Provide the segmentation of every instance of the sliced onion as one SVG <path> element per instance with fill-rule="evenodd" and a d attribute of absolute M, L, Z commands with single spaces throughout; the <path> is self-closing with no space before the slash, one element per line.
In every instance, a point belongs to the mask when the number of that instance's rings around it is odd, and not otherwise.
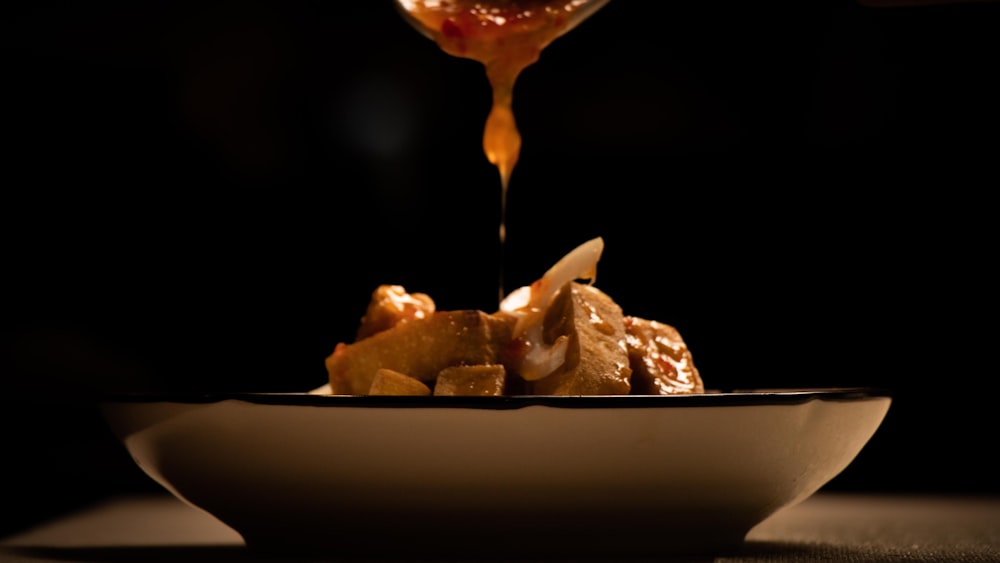
<path fill-rule="evenodd" d="M 596 278 L 597 264 L 603 251 L 604 243 L 600 236 L 582 244 L 563 257 L 540 278 L 529 286 L 522 287 L 510 293 L 500 304 L 500 311 L 517 318 L 513 333 L 514 338 L 521 338 L 527 345 L 528 349 L 519 368 L 522 378 L 531 381 L 540 379 L 552 373 L 564 363 L 568 340 L 565 335 L 560 337 L 552 345 L 546 346 L 543 337 L 543 323 L 545 314 L 555 294 L 570 281 L 587 279 L 591 284 Z"/>

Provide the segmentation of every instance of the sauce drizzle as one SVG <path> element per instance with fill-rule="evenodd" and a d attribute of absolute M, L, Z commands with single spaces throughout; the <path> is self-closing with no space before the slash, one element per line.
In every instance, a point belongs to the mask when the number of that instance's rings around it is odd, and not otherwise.
<path fill-rule="evenodd" d="M 501 216 L 499 234 L 502 255 L 506 237 L 507 195 L 511 176 L 520 154 L 522 141 L 515 119 L 512 105 L 515 82 L 524 69 L 537 61 L 542 50 L 554 40 L 569 30 L 592 10 L 606 1 L 582 0 L 493 0 L 487 3 L 468 0 L 397 0 L 406 15 L 445 52 L 454 56 L 475 60 L 483 64 L 492 90 L 492 107 L 486 120 L 482 143 L 487 159 L 499 170 L 501 189 Z M 504 297 L 503 278 L 501 273 L 500 298 Z"/>

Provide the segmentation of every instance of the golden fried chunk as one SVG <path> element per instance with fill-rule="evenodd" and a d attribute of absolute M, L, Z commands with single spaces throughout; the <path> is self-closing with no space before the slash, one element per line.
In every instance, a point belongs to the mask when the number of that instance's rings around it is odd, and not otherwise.
<path fill-rule="evenodd" d="M 626 342 L 633 372 L 632 383 L 632 393 L 657 395 L 703 393 L 704 389 L 703 383 L 690 352 L 678 331 L 672 326 L 660 322 L 647 320 L 631 316 L 625 316 L 625 324 L 627 335 Z"/>
<path fill-rule="evenodd" d="M 434 381 L 440 371 L 448 367 L 463 365 L 498 364 L 499 352 L 510 342 L 512 325 L 510 320 L 492 316 L 477 310 L 458 310 L 435 313 L 427 317 L 411 319 L 351 344 L 339 343 L 325 362 L 333 394 L 367 394 L 376 370 L 383 368 L 394 370 L 425 382 Z"/>
<path fill-rule="evenodd" d="M 487 365 L 457 366 L 445 368 L 439 373 L 435 383 L 433 394 L 438 395 L 471 396 L 500 396 L 504 394 L 506 375 L 506 370 L 502 364 Z"/>
<path fill-rule="evenodd" d="M 431 394 L 431 389 L 422 382 L 409 376 L 393 370 L 383 368 L 376 370 L 371 385 L 368 392 L 369 395 L 403 395 L 426 396 Z"/>
<path fill-rule="evenodd" d="M 424 318 L 433 314 L 436 308 L 434 301 L 427 295 L 422 293 L 407 293 L 404 287 L 399 285 L 380 285 L 373 292 L 365 313 L 361 320 L 356 336 L 356 340 L 361 340 L 381 331 L 389 329 L 399 323 L 414 319 Z"/>
<path fill-rule="evenodd" d="M 530 391 L 535 394 L 546 395 L 577 395 L 630 394 L 631 371 L 625 341 L 625 331 L 622 310 L 610 297 L 593 286 L 569 281 L 555 296 L 545 316 L 543 332 L 546 343 L 554 342 L 561 335 L 570 336 L 564 363 L 550 375 L 530 383 Z"/>

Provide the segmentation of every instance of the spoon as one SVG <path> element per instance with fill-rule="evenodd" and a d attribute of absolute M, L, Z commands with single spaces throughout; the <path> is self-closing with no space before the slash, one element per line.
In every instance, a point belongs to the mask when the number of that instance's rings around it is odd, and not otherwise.
<path fill-rule="evenodd" d="M 607 0 L 440 0 L 393 0 L 394 5 L 409 24 L 424 36 L 441 44 L 442 35 L 448 34 L 449 23 L 458 20 L 475 21 L 478 25 L 502 28 L 506 25 L 517 26 L 532 21 L 548 20 L 554 32 L 548 39 L 548 42 L 570 31 L 610 1 Z M 519 32 L 508 32 L 513 35 Z"/>

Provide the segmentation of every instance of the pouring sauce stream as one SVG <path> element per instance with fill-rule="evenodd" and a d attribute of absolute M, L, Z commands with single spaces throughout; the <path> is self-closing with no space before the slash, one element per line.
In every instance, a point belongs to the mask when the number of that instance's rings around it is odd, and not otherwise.
<path fill-rule="evenodd" d="M 488 160 L 499 170 L 501 189 L 501 215 L 499 233 L 501 253 L 500 300 L 504 298 L 503 267 L 503 253 L 506 237 L 506 217 L 509 182 L 521 150 L 521 136 L 516 124 L 512 105 L 515 82 L 524 69 L 537 61 L 542 50 L 555 39 L 566 32 L 598 5 L 604 3 L 591 0 L 495 0 L 488 2 L 465 0 L 398 0 L 398 5 L 415 26 L 438 44 L 443 51 L 454 56 L 475 60 L 483 64 L 492 90 L 492 107 L 486 121 L 482 144 Z"/>

